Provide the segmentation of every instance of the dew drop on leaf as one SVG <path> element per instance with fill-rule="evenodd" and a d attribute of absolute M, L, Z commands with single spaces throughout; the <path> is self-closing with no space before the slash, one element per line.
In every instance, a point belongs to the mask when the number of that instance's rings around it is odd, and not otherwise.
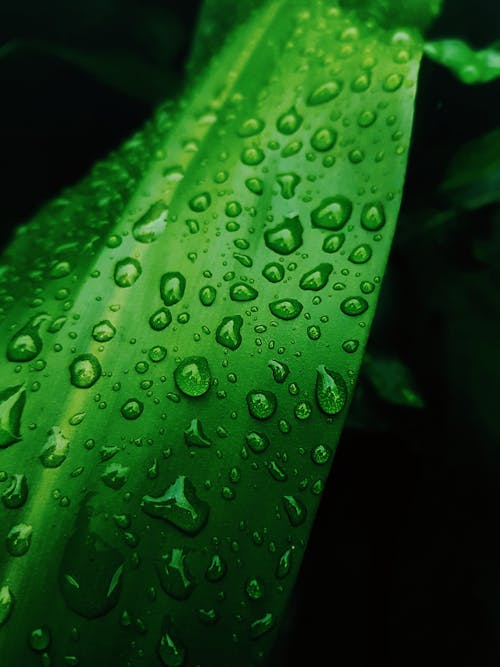
<path fill-rule="evenodd" d="M 297 131 L 300 127 L 303 121 L 303 117 L 299 115 L 295 107 L 291 107 L 290 109 L 278 117 L 277 124 L 277 128 L 279 132 L 285 135 L 290 135 Z"/>
<path fill-rule="evenodd" d="M 307 102 L 308 106 L 314 106 L 326 103 L 332 100 L 338 96 L 342 90 L 343 86 L 340 80 L 331 80 L 320 85 L 313 90 L 309 96 Z"/>
<path fill-rule="evenodd" d="M 292 320 L 299 316 L 303 308 L 302 304 L 298 300 L 290 298 L 283 298 L 270 303 L 269 308 L 272 314 L 282 320 Z"/>
<path fill-rule="evenodd" d="M 211 382 L 211 375 L 207 359 L 201 356 L 192 356 L 184 359 L 176 368 L 174 372 L 174 379 L 178 389 L 188 396 L 193 397 L 198 397 L 203 395 L 209 390 Z"/>
<path fill-rule="evenodd" d="M 367 301 L 362 297 L 350 297 L 343 300 L 340 305 L 341 311 L 345 314 L 352 317 L 358 316 L 364 313 L 368 309 L 369 305 Z"/>
<path fill-rule="evenodd" d="M 319 206 L 311 212 L 311 220 L 312 226 L 337 231 L 344 227 L 351 216 L 352 212 L 352 203 L 348 198 L 341 195 L 337 195 L 329 198 L 323 199 Z"/>
<path fill-rule="evenodd" d="M 17 385 L 0 391 L 0 448 L 4 448 L 13 444 L 21 440 L 21 419 L 26 400 L 26 392 L 23 385 Z"/>
<path fill-rule="evenodd" d="M 315 393 L 318 405 L 325 414 L 333 416 L 339 414 L 344 408 L 346 404 L 348 395 L 347 388 L 345 381 L 341 374 L 327 369 L 324 365 L 320 365 L 317 369 Z"/>
<path fill-rule="evenodd" d="M 383 227 L 386 221 L 385 212 L 383 204 L 377 200 L 364 205 L 361 214 L 361 223 L 364 228 L 369 231 L 377 231 Z"/>
<path fill-rule="evenodd" d="M 267 390 L 251 390 L 246 397 L 249 412 L 252 417 L 261 420 L 265 420 L 270 418 L 275 412 L 277 408 L 277 399 L 274 393 Z"/>
<path fill-rule="evenodd" d="M 126 257 L 116 263 L 114 273 L 114 281 L 117 286 L 123 288 L 128 288 L 134 285 L 141 275 L 142 273 L 142 267 L 139 261 L 130 257 Z"/>
<path fill-rule="evenodd" d="M 166 205 L 161 201 L 152 205 L 145 214 L 134 223 L 132 230 L 133 237 L 138 241 L 146 244 L 154 242 L 166 229 L 166 219 L 168 212 Z"/>
<path fill-rule="evenodd" d="M 326 263 L 321 263 L 316 267 L 303 275 L 300 280 L 300 289 L 316 291 L 323 289 L 326 285 L 333 268 L 332 264 Z"/>
<path fill-rule="evenodd" d="M 242 342 L 241 329 L 243 325 L 243 320 L 241 316 L 238 315 L 234 316 L 229 316 L 224 318 L 218 326 L 216 332 L 216 341 L 221 345 L 232 350 L 238 349 Z"/>
<path fill-rule="evenodd" d="M 185 476 L 180 475 L 158 498 L 147 495 L 143 496 L 140 506 L 147 515 L 169 522 L 179 530 L 189 535 L 194 535 L 200 532 L 207 522 L 209 513 L 209 504 L 200 499 L 192 482 Z"/>
<path fill-rule="evenodd" d="M 76 357 L 69 366 L 71 384 L 78 388 L 89 388 L 93 386 L 101 376 L 102 371 L 101 366 L 97 358 L 92 354 L 83 354 Z"/>
<path fill-rule="evenodd" d="M 186 278 L 179 272 L 168 272 L 163 274 L 160 281 L 160 295 L 163 301 L 166 306 L 171 306 L 176 304 L 183 298 L 186 286 Z"/>

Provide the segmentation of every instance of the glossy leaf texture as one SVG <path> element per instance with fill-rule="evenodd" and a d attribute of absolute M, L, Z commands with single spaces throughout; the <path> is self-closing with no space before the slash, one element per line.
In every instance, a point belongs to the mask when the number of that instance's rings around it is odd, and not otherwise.
<path fill-rule="evenodd" d="M 84 182 L 45 207 L 33 221 L 21 227 L 4 257 L 1 271 L 0 524 L 4 545 L 0 562 L 0 653 L 9 664 L 40 665 L 40 654 L 47 664 L 205 666 L 256 665 L 266 660 L 295 579 L 348 408 L 374 312 L 401 201 L 422 41 L 412 29 L 385 29 L 329 2 L 268 1 L 234 32 L 189 95 L 174 108 L 162 106 L 150 124 L 94 170 Z"/>

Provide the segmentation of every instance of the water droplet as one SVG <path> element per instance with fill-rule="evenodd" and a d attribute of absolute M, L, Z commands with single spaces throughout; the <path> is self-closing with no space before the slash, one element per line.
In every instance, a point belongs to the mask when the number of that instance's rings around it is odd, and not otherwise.
<path fill-rule="evenodd" d="M 211 382 L 211 376 L 207 358 L 199 356 L 193 356 L 185 359 L 178 365 L 174 372 L 174 378 L 178 389 L 188 396 L 193 397 L 198 397 L 203 395 L 209 390 Z"/>
<path fill-rule="evenodd" d="M 394 92 L 400 88 L 403 82 L 404 78 L 400 73 L 392 73 L 387 75 L 383 83 L 383 90 L 387 92 Z"/>
<path fill-rule="evenodd" d="M 241 155 L 241 161 L 246 165 L 251 166 L 255 166 L 259 164 L 264 160 L 265 156 L 264 152 L 260 149 L 255 147 L 245 148 Z"/>
<path fill-rule="evenodd" d="M 273 315 L 283 320 L 292 320 L 299 316 L 303 308 L 302 304 L 297 299 L 280 299 L 270 303 L 269 308 Z"/>
<path fill-rule="evenodd" d="M 225 209 L 225 213 L 228 217 L 232 217 L 232 218 L 236 217 L 240 215 L 242 211 L 242 208 L 240 203 L 236 201 L 231 201 L 226 203 Z"/>
<path fill-rule="evenodd" d="M 285 274 L 284 267 L 280 264 L 275 262 L 271 262 L 266 265 L 263 270 L 262 274 L 269 282 L 274 283 L 280 282 L 283 278 Z"/>
<path fill-rule="evenodd" d="M 371 81 L 371 76 L 369 72 L 364 72 L 351 81 L 351 90 L 358 93 L 366 91 L 370 87 Z"/>
<path fill-rule="evenodd" d="M 369 305 L 367 301 L 362 297 L 351 297 L 342 301 L 340 307 L 342 312 L 347 315 L 352 316 L 358 316 L 364 313 L 368 309 Z"/>
<path fill-rule="evenodd" d="M 311 145 L 314 149 L 318 151 L 323 152 L 330 150 L 335 144 L 337 140 L 338 134 L 333 128 L 324 127 L 316 130 L 311 138 Z"/>
<path fill-rule="evenodd" d="M 6 547 L 8 552 L 15 557 L 20 557 L 27 553 L 31 544 L 32 530 L 33 532 L 32 526 L 24 523 L 19 523 L 11 528 L 6 539 Z"/>
<path fill-rule="evenodd" d="M 250 191 L 255 194 L 260 195 L 262 194 L 264 187 L 262 180 L 253 176 L 252 178 L 246 179 L 245 184 Z"/>
<path fill-rule="evenodd" d="M 252 640 L 256 640 L 270 631 L 274 626 L 274 615 L 270 612 L 266 612 L 261 618 L 257 619 L 251 623 L 250 628 L 250 637 Z"/>
<path fill-rule="evenodd" d="M 34 629 L 30 632 L 28 640 L 31 649 L 35 651 L 40 652 L 45 651 L 49 647 L 50 641 L 50 629 L 46 626 L 41 626 Z"/>
<path fill-rule="evenodd" d="M 280 384 L 284 383 L 290 372 L 289 367 L 284 363 L 277 360 L 271 360 L 268 362 L 268 366 L 271 370 L 275 381 Z"/>
<path fill-rule="evenodd" d="M 307 509 L 303 502 L 297 497 L 290 495 L 284 495 L 282 500 L 285 511 L 292 526 L 296 527 L 304 523 L 307 517 Z"/>
<path fill-rule="evenodd" d="M 148 355 L 149 359 L 154 363 L 158 363 L 162 361 L 166 358 L 167 354 L 167 350 L 164 346 L 158 345 L 150 348 Z"/>
<path fill-rule="evenodd" d="M 384 206 L 379 200 L 365 204 L 361 213 L 361 223 L 364 228 L 369 231 L 377 231 L 383 227 L 386 221 Z"/>
<path fill-rule="evenodd" d="M 362 244 L 353 249 L 348 259 L 353 263 L 357 264 L 361 264 L 365 263 L 371 259 L 372 253 L 372 248 L 367 244 Z"/>
<path fill-rule="evenodd" d="M 243 137 L 248 137 L 253 136 L 260 133 L 263 129 L 265 125 L 263 121 L 257 118 L 249 118 L 242 122 L 237 131 L 238 136 Z"/>
<path fill-rule="evenodd" d="M 245 587 L 245 591 L 249 598 L 254 601 L 261 599 L 264 595 L 264 585 L 261 579 L 257 577 L 252 577 L 246 580 Z"/>
<path fill-rule="evenodd" d="M 311 458 L 314 463 L 318 465 L 325 465 L 330 459 L 332 455 L 332 451 L 327 445 L 319 444 L 311 450 Z"/>
<path fill-rule="evenodd" d="M 158 653 L 162 664 L 166 667 L 182 667 L 185 663 L 185 650 L 181 643 L 172 635 L 170 629 L 165 627 L 158 648 Z"/>
<path fill-rule="evenodd" d="M 336 231 L 341 229 L 348 221 L 352 213 L 352 204 L 350 200 L 340 194 L 336 196 L 327 198 L 322 200 L 320 206 L 313 210 L 311 214 L 311 220 L 313 226 Z"/>
<path fill-rule="evenodd" d="M 8 620 L 12 612 L 14 605 L 14 596 L 11 590 L 8 585 L 4 585 L 0 587 L 0 627 L 2 627 Z"/>
<path fill-rule="evenodd" d="M 251 416 L 260 420 L 265 420 L 270 418 L 275 412 L 277 408 L 277 399 L 274 393 L 266 390 L 251 390 L 246 397 L 248 408 Z"/>
<path fill-rule="evenodd" d="M 101 475 L 101 479 L 106 486 L 114 490 L 118 490 L 122 488 L 128 479 L 129 468 L 118 463 L 109 463 Z"/>
<path fill-rule="evenodd" d="M 223 579 L 226 574 L 227 570 L 227 565 L 226 563 L 219 554 L 214 554 L 211 559 L 210 563 L 205 574 L 206 579 L 211 582 L 215 583 Z"/>
<path fill-rule="evenodd" d="M 276 569 L 276 577 L 279 579 L 285 578 L 289 574 L 292 565 L 292 561 L 293 547 L 290 547 L 283 552 L 278 561 Z"/>
<path fill-rule="evenodd" d="M 200 532 L 207 522 L 209 513 L 209 505 L 204 501 L 200 500 L 192 483 L 187 477 L 182 475 L 177 477 L 176 481 L 166 489 L 161 497 L 153 497 L 148 495 L 142 496 L 141 507 L 146 514 L 154 518 L 159 518 L 172 524 L 179 530 L 189 535 L 194 535 Z"/>
<path fill-rule="evenodd" d="M 200 213 L 204 212 L 208 209 L 211 204 L 211 195 L 207 192 L 203 192 L 191 198 L 189 202 L 189 206 L 192 211 Z"/>
<path fill-rule="evenodd" d="M 120 411 L 123 417 L 128 420 L 134 420 L 140 417 L 144 409 L 144 404 L 140 401 L 134 398 L 130 398 L 121 406 Z"/>
<path fill-rule="evenodd" d="M 320 408 L 325 414 L 333 416 L 339 414 L 344 408 L 346 404 L 348 395 L 346 382 L 340 373 L 333 371 L 327 369 L 323 364 L 317 367 L 316 385 L 315 389 L 316 395 L 316 399 Z"/>
<path fill-rule="evenodd" d="M 279 132 L 283 134 L 288 135 L 292 134 L 298 130 L 302 123 L 303 117 L 298 114 L 295 107 L 292 106 L 291 108 L 280 116 L 277 121 L 277 128 Z"/>
<path fill-rule="evenodd" d="M 193 418 L 188 428 L 184 429 L 184 437 L 185 443 L 189 446 L 193 446 L 205 448 L 212 446 L 212 441 L 205 434 L 201 421 L 197 418 Z"/>
<path fill-rule="evenodd" d="M 284 199 L 291 199 L 295 194 L 295 190 L 298 185 L 301 181 L 301 179 L 296 173 L 290 172 L 292 173 L 278 174 L 277 179 L 281 189 L 281 194 Z"/>
<path fill-rule="evenodd" d="M 311 106 L 314 106 L 328 102 L 332 100 L 340 94 L 343 86 L 341 81 L 337 80 L 332 80 L 322 84 L 313 90 L 306 103 Z"/>
<path fill-rule="evenodd" d="M 33 318 L 21 329 L 12 336 L 7 346 L 6 355 L 9 361 L 18 362 L 27 362 L 33 360 L 41 352 L 43 344 L 38 331 L 39 326 L 46 317 L 42 315 Z"/>
<path fill-rule="evenodd" d="M 28 495 L 28 486 L 26 476 L 23 474 L 14 474 L 10 476 L 9 484 L 2 495 L 2 502 L 7 509 L 16 509 L 21 507 L 26 502 Z"/>
<path fill-rule="evenodd" d="M 230 316 L 223 318 L 216 331 L 216 340 L 219 344 L 232 350 L 236 350 L 240 346 L 242 341 L 241 330 L 243 324 L 243 320 L 241 316 L 238 315 L 234 316 Z"/>
<path fill-rule="evenodd" d="M 162 275 L 160 283 L 160 295 L 165 305 L 170 306 L 177 304 L 183 298 L 186 286 L 186 278 L 179 272 L 168 272 Z"/>
<path fill-rule="evenodd" d="M 233 301 L 240 302 L 245 302 L 253 300 L 257 298 L 258 294 L 257 290 L 251 286 L 243 282 L 231 285 L 230 290 L 230 297 Z"/>
<path fill-rule="evenodd" d="M 135 239 L 142 243 L 152 243 L 165 231 L 167 223 L 166 220 L 168 210 L 164 202 L 160 201 L 152 205 L 144 215 L 135 222 L 132 229 L 132 233 Z"/>
<path fill-rule="evenodd" d="M 300 280 L 300 289 L 316 291 L 323 289 L 326 285 L 333 268 L 332 264 L 326 263 L 322 263 L 302 276 Z"/>
<path fill-rule="evenodd" d="M 92 510 L 85 505 L 77 519 L 75 531 L 68 541 L 61 562 L 59 572 L 59 581 L 62 595 L 69 608 L 84 618 L 91 619 L 103 616 L 117 605 L 121 593 L 124 564 L 124 560 L 120 552 L 106 543 L 102 538 L 90 529 Z"/>
<path fill-rule="evenodd" d="M 364 110 L 359 113 L 358 119 L 358 125 L 363 128 L 370 127 L 376 121 L 377 117 L 377 112 L 370 110 Z"/>
<path fill-rule="evenodd" d="M 26 392 L 23 385 L 17 385 L 0 391 L 0 448 L 4 448 L 13 444 L 21 440 L 21 419 L 26 400 Z"/>
<path fill-rule="evenodd" d="M 293 140 L 286 145 L 283 149 L 281 153 L 282 157 L 287 158 L 297 154 L 301 150 L 303 146 L 302 141 L 298 140 Z"/>
<path fill-rule="evenodd" d="M 89 388 L 93 386 L 101 376 L 102 370 L 101 366 L 97 358 L 92 354 L 82 354 L 75 358 L 70 365 L 69 369 L 70 373 L 70 378 L 72 385 L 78 388 Z"/>
<path fill-rule="evenodd" d="M 299 248 L 302 244 L 302 240 L 303 228 L 298 217 L 286 218 L 284 222 L 265 232 L 265 242 L 268 248 L 279 254 L 286 255 L 290 254 Z"/>
<path fill-rule="evenodd" d="M 102 320 L 94 326 L 92 332 L 92 336 L 96 342 L 107 342 L 111 340 L 116 333 L 116 329 L 113 325 L 109 320 Z"/>
<path fill-rule="evenodd" d="M 156 567 L 161 587 L 168 595 L 177 600 L 185 600 L 189 598 L 194 588 L 194 582 L 189 571 L 186 561 L 187 552 L 182 548 L 173 547 L 170 551 L 161 557 L 161 561 Z"/>
<path fill-rule="evenodd" d="M 142 267 L 138 260 L 130 257 L 126 257 L 116 263 L 114 273 L 114 280 L 117 286 L 123 288 L 127 288 L 133 286 L 142 273 Z"/>
<path fill-rule="evenodd" d="M 47 440 L 42 449 L 39 458 L 44 467 L 49 468 L 58 468 L 65 460 L 69 452 L 70 441 L 65 436 L 59 427 L 54 426 L 49 430 Z"/>
<path fill-rule="evenodd" d="M 172 321 L 172 316 L 169 309 L 164 307 L 161 307 L 150 316 L 149 321 L 150 326 L 153 330 L 157 331 L 161 331 L 168 327 Z"/>
<path fill-rule="evenodd" d="M 347 340 L 342 343 L 342 349 L 347 353 L 351 354 L 356 352 L 359 347 L 359 341 L 355 339 L 349 339 L 351 340 Z"/>
<path fill-rule="evenodd" d="M 307 401 L 301 401 L 295 406 L 294 411 L 295 416 L 298 420 L 303 421 L 309 418 L 312 413 L 312 408 L 311 404 Z"/>

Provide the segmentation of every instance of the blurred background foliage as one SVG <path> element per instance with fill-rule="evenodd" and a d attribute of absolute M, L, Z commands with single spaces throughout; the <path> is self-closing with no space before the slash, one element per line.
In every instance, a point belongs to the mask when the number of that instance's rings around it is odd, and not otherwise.
<path fill-rule="evenodd" d="M 499 83 L 466 88 L 448 71 L 424 59 L 419 86 L 414 133 L 401 218 L 362 375 L 297 586 L 272 662 L 275 667 L 315 664 L 321 654 L 333 665 L 363 667 L 379 662 L 391 667 L 433 665 L 496 667 L 500 664 L 500 545 L 497 535 L 500 505 L 500 176 Z M 3 0 L 0 6 L 0 136 L 3 163 L 1 243 L 7 243 L 12 229 L 62 188 L 78 180 L 96 160 L 103 157 L 144 122 L 159 101 L 177 96 L 186 81 L 186 62 L 193 42 L 195 69 L 203 62 L 193 36 L 200 7 L 199 0 L 88 0 L 84 3 L 65 0 Z M 478 49 L 498 39 L 500 4 L 494 0 L 448 0 L 428 39 L 460 37 Z M 201 30 L 213 40 L 226 26 L 203 23 Z"/>

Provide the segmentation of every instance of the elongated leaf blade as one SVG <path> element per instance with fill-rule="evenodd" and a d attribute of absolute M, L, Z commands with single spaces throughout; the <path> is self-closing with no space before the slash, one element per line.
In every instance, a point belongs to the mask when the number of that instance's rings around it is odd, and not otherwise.
<path fill-rule="evenodd" d="M 82 185 L 62 195 L 19 231 L 5 255 L 1 282 L 2 307 L 1 344 L 3 352 L 0 416 L 4 437 L 1 451 L 1 528 L 8 541 L 0 569 L 0 655 L 24 665 L 39 664 L 39 653 L 47 652 L 56 664 L 69 657 L 82 664 L 251 665 L 265 660 L 294 582 L 348 408 L 374 312 L 400 204 L 409 144 L 421 42 L 411 31 L 389 31 L 326 2 L 268 2 L 236 32 L 210 66 L 194 93 L 174 110 L 160 109 L 152 124 L 96 169 Z"/>

